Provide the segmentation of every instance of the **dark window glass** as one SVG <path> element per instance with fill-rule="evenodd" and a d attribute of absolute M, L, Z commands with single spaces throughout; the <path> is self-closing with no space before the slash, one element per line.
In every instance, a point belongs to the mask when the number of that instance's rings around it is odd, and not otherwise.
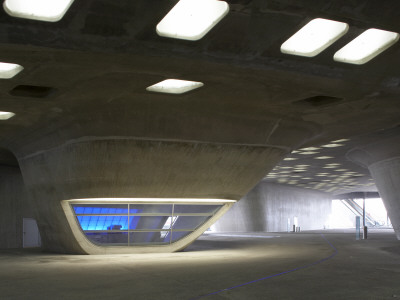
<path fill-rule="evenodd" d="M 201 225 L 209 219 L 211 217 L 205 216 L 178 216 L 177 220 L 174 222 L 173 229 L 195 229 Z"/>
<path fill-rule="evenodd" d="M 130 204 L 130 214 L 139 213 L 158 213 L 156 214 L 164 213 L 167 215 L 171 215 L 172 211 L 172 204 Z"/>
<path fill-rule="evenodd" d="M 97 244 L 115 245 L 122 246 L 127 246 L 128 244 L 128 233 L 126 232 L 108 232 L 87 232 L 85 233 L 88 239 Z"/>
<path fill-rule="evenodd" d="M 169 218 L 168 216 L 130 216 L 129 227 L 130 230 L 134 230 L 155 229 L 169 229 L 169 227 L 165 226 Z M 166 227 L 168 228 L 163 228 Z"/>
<path fill-rule="evenodd" d="M 156 232 L 130 232 L 129 235 L 130 243 L 131 245 L 144 244 L 168 244 L 170 241 L 170 233 L 167 231 L 160 231 Z"/>

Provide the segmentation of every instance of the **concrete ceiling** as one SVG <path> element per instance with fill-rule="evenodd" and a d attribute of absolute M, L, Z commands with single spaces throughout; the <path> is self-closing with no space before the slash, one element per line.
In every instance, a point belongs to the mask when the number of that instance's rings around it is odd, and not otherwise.
<path fill-rule="evenodd" d="M 323 191 L 337 195 L 338 194 L 348 193 L 358 191 L 377 191 L 375 184 L 367 169 L 358 165 L 351 161 L 347 160 L 345 156 L 346 152 L 358 145 L 357 139 L 345 139 L 338 143 L 321 145 L 317 147 L 308 147 L 295 150 L 288 156 L 266 176 L 265 180 L 269 182 L 274 182 Z M 331 148 L 326 146 L 338 144 L 338 147 Z"/>
<path fill-rule="evenodd" d="M 87 0 L 75 2 L 61 21 L 52 23 L 13 18 L 0 10 L 0 61 L 19 63 L 25 69 L 14 78 L 0 81 L 0 110 L 15 112 L 16 116 L 0 123 L 0 163 L 6 165 L 18 165 L 10 150 L 17 157 L 56 146 L 66 141 L 86 136 L 106 137 L 121 136 L 178 140 L 190 140 L 251 145 L 267 144 L 285 146 L 293 150 L 298 148 L 322 145 L 334 140 L 351 138 L 343 147 L 327 148 L 317 155 L 332 155 L 336 159 L 316 161 L 312 156 L 293 161 L 284 161 L 279 167 L 292 167 L 298 164 L 312 164 L 305 175 L 314 183 L 304 182 L 306 188 L 332 178 L 317 177 L 317 173 L 334 173 L 324 168 L 327 163 L 340 163 L 342 168 L 361 175 L 352 181 L 340 182 L 322 189 L 328 192 L 345 192 L 353 184 L 352 188 L 374 188 L 367 171 L 345 159 L 345 153 L 368 136 L 398 126 L 400 122 L 400 43 L 396 44 L 381 55 L 364 65 L 351 65 L 332 61 L 333 54 L 368 27 L 400 32 L 400 2 L 396 0 L 378 1 L 325 1 L 285 0 L 273 1 L 251 0 L 227 1 L 230 6 L 230 13 L 201 40 L 196 42 L 159 37 L 154 28 L 177 1 L 149 0 Z M 350 28 L 346 35 L 318 56 L 310 58 L 281 54 L 280 45 L 310 20 L 317 17 L 331 19 L 348 23 Z M 178 96 L 146 92 L 146 87 L 167 78 L 177 78 L 204 82 L 203 88 Z M 271 135 L 278 126 L 280 130 Z"/>

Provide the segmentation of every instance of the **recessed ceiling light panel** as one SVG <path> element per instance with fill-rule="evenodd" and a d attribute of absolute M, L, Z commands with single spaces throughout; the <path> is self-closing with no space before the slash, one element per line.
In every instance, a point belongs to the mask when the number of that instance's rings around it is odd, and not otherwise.
<path fill-rule="evenodd" d="M 222 20 L 229 10 L 229 6 L 225 1 L 211 0 L 180 0 L 161 21 L 156 28 L 158 35 L 171 38 L 190 40 L 199 40 L 221 20 Z"/>
<path fill-rule="evenodd" d="M 335 53 L 334 58 L 335 61 L 353 64 L 363 64 L 369 61 L 387 49 L 394 44 L 399 40 L 399 34 L 395 32 L 386 31 L 372 28 L 365 31 L 337 52 Z"/>
<path fill-rule="evenodd" d="M 320 53 L 340 38 L 347 32 L 349 27 L 348 24 L 327 19 L 317 18 L 308 23 L 281 45 L 281 52 L 287 54 L 309 57 L 314 57 Z"/>
<path fill-rule="evenodd" d="M 302 148 L 298 150 L 305 151 L 311 151 L 320 150 L 320 148 L 314 147 L 309 147 L 305 148 Z"/>
<path fill-rule="evenodd" d="M 64 15 L 72 4 L 74 0 L 5 0 L 3 4 L 4 9 L 9 15 L 14 17 L 30 19 L 51 22 L 56 22 L 60 20 Z"/>
<path fill-rule="evenodd" d="M 343 144 L 331 143 L 329 144 L 323 145 L 320 147 L 331 148 L 332 148 L 344 146 Z"/>
<path fill-rule="evenodd" d="M 153 85 L 146 88 L 147 91 L 163 93 L 177 94 L 181 94 L 198 88 L 203 86 L 204 84 L 200 82 L 172 79 L 168 79 Z"/>
<path fill-rule="evenodd" d="M 304 151 L 306 152 L 301 152 L 298 154 L 305 155 L 310 155 L 319 153 L 320 152 L 310 151 Z"/>
<path fill-rule="evenodd" d="M 0 79 L 9 79 L 13 77 L 23 70 L 23 67 L 17 64 L 8 63 L 0 62 Z"/>
<path fill-rule="evenodd" d="M 7 120 L 14 116 L 15 116 L 15 114 L 11 112 L 8 112 L 0 111 L 0 120 Z"/>

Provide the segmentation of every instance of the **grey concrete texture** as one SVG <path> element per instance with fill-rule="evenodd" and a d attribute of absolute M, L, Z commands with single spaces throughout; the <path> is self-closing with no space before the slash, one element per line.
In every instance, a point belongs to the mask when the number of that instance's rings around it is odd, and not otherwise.
<path fill-rule="evenodd" d="M 158 37 L 154 27 L 177 1 L 149 0 L 89 0 L 75 1 L 63 19 L 53 24 L 10 17 L 1 10 L 0 17 L 3 33 L 0 37 L 2 60 L 21 64 L 25 69 L 13 79 L 0 81 L 1 108 L 17 115 L 1 125 L 0 147 L 12 151 L 20 162 L 24 179 L 41 215 L 39 225 L 47 246 L 49 240 L 59 252 L 69 247 L 78 251 L 67 238 L 70 232 L 63 224 L 56 225 L 58 219 L 65 223 L 58 201 L 78 196 L 91 195 L 107 196 L 118 195 L 170 195 L 234 195 L 241 198 L 285 153 L 305 145 L 314 145 L 397 126 L 400 114 L 399 97 L 399 43 L 368 64 L 358 67 L 337 63 L 331 59 L 334 53 L 365 29 L 375 27 L 397 31 L 400 19 L 393 12 L 400 10 L 399 0 L 386 0 L 384 7 L 375 1 L 322 1 L 316 4 L 305 0 L 255 1 L 230 1 L 230 13 L 202 40 L 194 43 Z M 308 59 L 282 54 L 278 49 L 285 40 L 313 18 L 323 16 L 348 22 L 351 28 L 346 36 L 315 58 Z M 134 152 L 138 149 L 121 146 L 120 139 L 146 140 L 148 144 L 168 141 L 201 146 L 189 153 L 179 146 L 174 155 L 152 145 L 139 151 L 145 159 L 139 158 L 128 172 L 128 164 L 115 158 L 120 153 Z M 204 82 L 204 87 L 194 92 L 176 96 L 146 92 L 146 87 L 167 78 L 187 79 Z M 75 140 L 88 138 L 114 140 L 120 147 L 110 147 L 98 154 L 94 148 L 78 155 L 65 145 Z M 17 96 L 11 92 L 17 85 L 32 85 L 24 96 Z M 34 97 L 35 86 L 50 88 L 50 93 L 43 97 Z M 309 103 L 313 97 L 338 100 L 333 102 Z M 280 153 L 255 154 L 271 148 Z M 186 163 L 178 165 L 171 164 L 181 156 Z M 201 180 L 192 179 L 194 168 Z M 170 169 L 161 169 L 168 162 Z M 233 145 L 241 150 L 232 150 Z"/>
<path fill-rule="evenodd" d="M 22 176 L 19 169 L 15 167 L 8 167 L 2 166 L 0 169 L 1 170 L 0 183 L 0 249 L 7 248 L 22 248 L 23 240 L 23 218 L 30 218 L 34 217 L 33 209 L 31 203 L 28 193 L 23 182 Z"/>
<path fill-rule="evenodd" d="M 287 221 L 290 217 L 290 227 L 292 230 L 293 222 L 293 217 L 297 217 L 301 230 L 307 230 L 322 229 L 326 227 L 331 209 L 331 203 L 332 195 L 322 192 L 261 181 L 223 216 L 213 227 L 214 231 L 247 232 L 251 231 L 262 232 L 283 232 L 287 231 Z"/>
<path fill-rule="evenodd" d="M 398 239 L 400 240 L 400 157 L 399 157 L 377 162 L 369 166 L 369 169 L 375 181 L 389 216 L 391 222 L 396 233 Z"/>
<path fill-rule="evenodd" d="M 260 146 L 252 146 L 187 142 L 159 141 L 128 139 L 102 139 L 100 140 L 78 141 L 32 155 L 19 160 L 25 183 L 31 195 L 37 211 L 37 219 L 44 247 L 49 250 L 63 252 L 83 253 L 73 237 L 60 203 L 61 200 L 89 198 L 211 198 L 239 200 L 249 190 L 283 157 L 285 151 L 279 148 Z"/>
<path fill-rule="evenodd" d="M 354 231 L 335 231 L 311 232 L 296 234 L 266 234 L 257 233 L 255 237 L 206 235 L 202 237 L 183 252 L 160 254 L 89 256 L 52 255 L 36 251 L 18 250 L 0 251 L 0 288 L 1 298 L 6 300 L 33 299 L 141 299 L 145 300 L 162 299 L 191 299 L 217 291 L 221 292 L 200 299 L 294 299 L 298 300 L 343 299 L 363 299 L 380 300 L 400 297 L 400 288 L 398 283 L 400 268 L 400 247 L 392 231 L 370 231 L 369 239 L 356 241 Z M 309 265 L 333 255 L 334 251 L 320 233 L 337 249 L 337 255 L 324 262 L 278 276 L 226 291 L 222 290 L 262 278 Z"/>
<path fill-rule="evenodd" d="M 36 100 L 37 104 L 32 107 L 32 116 L 28 119 L 23 117 L 24 113 L 9 100 L 8 109 L 16 112 L 17 116 L 8 122 L 10 134 L 15 132 L 19 125 L 24 127 L 8 141 L 6 147 L 10 149 L 19 157 L 38 151 L 56 147 L 70 140 L 87 136 L 102 137 L 131 137 L 153 139 L 166 139 L 209 142 L 284 146 L 291 148 L 299 146 L 320 132 L 320 126 L 312 122 L 303 120 L 297 115 L 265 104 L 266 90 L 259 76 L 265 77 L 263 81 L 270 82 L 274 89 L 275 74 L 264 74 L 260 71 L 244 69 L 237 66 L 199 59 L 193 61 L 181 56 L 163 58 L 136 54 L 116 53 L 112 55 L 97 52 L 89 54 L 85 52 L 37 48 L 25 45 L 23 50 L 18 51 L 12 46 L 3 50 L 14 55 L 12 59 L 29 68 L 35 68 L 35 71 L 21 73 L 20 78 L 33 84 L 55 87 L 56 91 L 48 97 Z M 162 80 L 167 77 L 182 79 L 204 81 L 206 86 L 198 91 L 177 96 L 146 92 L 145 88 Z M 296 83 L 291 98 L 298 97 L 298 90 L 302 88 L 300 83 Z M 19 103 L 32 104 L 31 98 L 19 97 Z M 254 77 L 256 83 L 248 82 L 243 84 L 242 77 Z M 27 58 L 24 51 L 29 48 L 35 53 L 34 57 Z M 251 89 L 256 91 L 257 95 L 248 96 Z M 55 61 L 47 61 L 49 56 L 54 57 Z M 282 93 L 286 93 L 282 85 Z M 273 103 L 271 98 L 268 102 Z"/>
<path fill-rule="evenodd" d="M 398 0 L 388 0 L 383 7 L 372 1 L 339 2 L 331 0 L 312 5 L 307 1 L 282 0 L 278 1 L 230 1 L 230 13 L 205 38 L 197 42 L 180 41 L 157 36 L 155 26 L 176 2 L 138 0 L 136 1 L 88 0 L 83 2 L 75 1 L 63 19 L 55 24 L 13 18 L 2 12 L 0 16 L 4 33 L 0 38 L 0 47 L 4 61 L 19 62 L 25 69 L 13 80 L 1 82 L 2 104 L 18 115 L 10 120 L 2 131 L 2 146 L 13 151 L 19 157 L 41 150 L 53 148 L 69 140 L 86 136 L 123 136 L 253 144 L 281 144 L 295 148 L 303 144 L 322 143 L 338 138 L 348 137 L 398 125 L 399 110 L 397 103 L 399 94 L 398 63 L 396 59 L 399 49 L 396 45 L 372 62 L 359 68 L 337 63 L 332 60 L 333 53 L 366 28 L 381 27 L 387 30 L 397 30 L 398 19 L 392 12 L 399 8 Z M 316 58 L 308 59 L 282 54 L 279 50 L 281 43 L 313 18 L 321 15 L 350 23 L 350 32 L 338 42 Z M 204 88 L 192 93 L 176 96 L 147 93 L 145 88 L 166 78 L 174 78 L 201 81 L 205 83 Z M 45 98 L 16 97 L 9 93 L 17 84 L 27 84 L 54 88 L 52 93 Z M 339 98 L 339 102 L 318 107 L 297 101 L 320 95 Z"/>
<path fill-rule="evenodd" d="M 374 179 L 380 195 L 383 201 L 398 239 L 400 240 L 400 135 L 399 137 L 400 128 L 396 127 L 384 135 L 386 136 L 378 142 L 370 143 L 366 143 L 350 151 L 347 155 L 348 158 L 360 164 L 369 169 L 371 175 Z"/>
<path fill-rule="evenodd" d="M 393 128 L 388 130 L 378 132 L 373 135 L 368 140 L 368 135 L 366 140 L 359 143 L 360 144 L 347 152 L 346 157 L 351 160 L 366 168 L 377 162 L 386 160 L 400 156 L 400 127 L 397 126 Z M 374 140 L 370 141 L 372 137 Z"/>

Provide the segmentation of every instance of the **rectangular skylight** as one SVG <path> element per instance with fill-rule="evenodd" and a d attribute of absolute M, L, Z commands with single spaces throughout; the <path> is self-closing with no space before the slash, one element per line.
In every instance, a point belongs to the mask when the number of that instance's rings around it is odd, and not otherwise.
<path fill-rule="evenodd" d="M 171 38 L 190 40 L 199 40 L 204 36 L 221 20 L 222 20 L 229 10 L 229 6 L 225 1 L 211 0 L 180 0 L 159 23 L 156 28 L 158 35 Z"/>
<path fill-rule="evenodd" d="M 281 52 L 287 54 L 309 57 L 314 57 L 320 53 L 340 38 L 347 32 L 349 27 L 348 24 L 327 19 L 317 18 L 308 23 L 281 45 Z"/>
<path fill-rule="evenodd" d="M 23 70 L 23 67 L 17 64 L 8 63 L 0 62 L 0 79 L 9 79 L 13 77 Z"/>
<path fill-rule="evenodd" d="M 15 114 L 11 112 L 8 112 L 0 111 L 0 120 L 7 120 L 14 116 L 15 116 Z"/>
<path fill-rule="evenodd" d="M 198 82 L 182 80 L 172 79 L 168 79 L 153 85 L 146 88 L 147 91 L 163 93 L 177 94 L 181 94 L 201 87 L 204 85 L 202 82 Z"/>
<path fill-rule="evenodd" d="M 353 64 L 363 64 L 369 61 L 387 49 L 394 44 L 399 40 L 399 33 L 387 31 L 372 28 L 365 31 L 345 46 L 335 53 L 334 58 L 335 61 Z"/>
<path fill-rule="evenodd" d="M 11 16 L 21 18 L 52 22 L 56 22 L 60 20 L 64 15 L 72 4 L 74 0 L 5 0 L 3 4 L 4 10 Z"/>

